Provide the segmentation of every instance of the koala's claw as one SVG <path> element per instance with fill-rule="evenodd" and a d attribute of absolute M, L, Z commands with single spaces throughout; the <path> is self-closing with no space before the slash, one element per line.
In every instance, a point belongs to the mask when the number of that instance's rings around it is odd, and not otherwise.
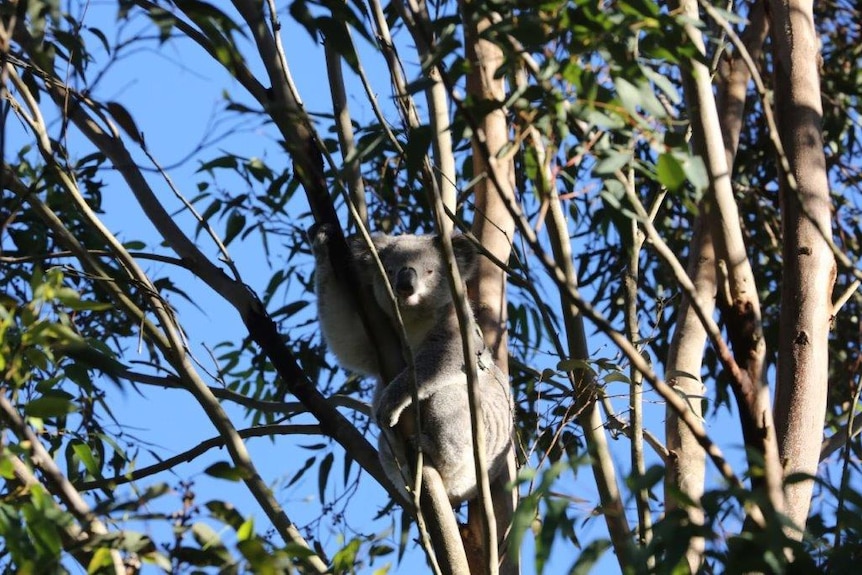
<path fill-rule="evenodd" d="M 314 249 L 325 249 L 333 234 L 334 225 L 330 223 L 316 223 L 311 226 L 308 231 L 307 234 Z"/>

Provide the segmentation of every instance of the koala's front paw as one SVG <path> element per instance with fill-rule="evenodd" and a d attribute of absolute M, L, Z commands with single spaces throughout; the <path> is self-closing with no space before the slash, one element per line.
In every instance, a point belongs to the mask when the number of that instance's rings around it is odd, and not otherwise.
<path fill-rule="evenodd" d="M 334 225 L 329 223 L 324 223 L 318 224 L 316 223 L 310 227 L 307 233 L 310 242 L 315 253 L 323 254 L 327 252 L 329 242 L 334 234 Z"/>
<path fill-rule="evenodd" d="M 411 403 L 411 398 L 403 398 L 393 397 L 393 394 L 387 393 L 385 389 L 380 398 L 375 415 L 378 425 L 382 428 L 386 429 L 395 427 L 398 423 L 403 412 Z"/>

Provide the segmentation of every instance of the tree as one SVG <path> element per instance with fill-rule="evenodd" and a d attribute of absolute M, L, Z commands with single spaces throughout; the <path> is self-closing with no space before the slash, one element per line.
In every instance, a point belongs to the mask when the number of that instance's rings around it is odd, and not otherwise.
<path fill-rule="evenodd" d="M 843 570 L 859 555 L 859 313 L 859 233 L 858 16 L 852 5 L 795 0 L 742 4 L 729 13 L 706 2 L 447 2 L 230 2 L 125 0 L 104 6 L 21 0 L 2 3 L 2 138 L 0 416 L 3 422 L 0 554 L 5 570 L 121 572 L 151 563 L 166 570 L 361 572 L 413 561 L 443 573 L 574 571 L 616 563 L 622 572 Z M 386 480 L 369 437 L 377 433 L 367 406 L 372 384 L 337 368 L 315 329 L 307 230 L 313 223 L 331 223 L 344 233 L 467 232 L 484 255 L 479 275 L 467 288 L 486 342 L 511 382 L 517 410 L 511 464 L 503 478 L 482 477 L 480 497 L 453 514 L 432 465 L 421 467 L 421 492 L 406 502 Z M 199 73 L 218 87 L 199 101 L 222 97 L 208 129 L 171 166 L 153 137 L 183 93 L 153 105 L 134 104 L 122 75 L 136 62 Z M 157 402 L 189 396 L 210 427 L 198 444 L 158 450 L 158 430 L 135 430 L 115 413 L 129 393 Z M 394 327 L 372 335 L 381 353 L 384 382 L 410 363 Z M 212 333 L 189 320 L 196 306 L 235 327 Z M 145 219 L 151 232 L 116 232 L 123 214 Z M 254 437 L 269 437 L 281 457 L 275 472 Z M 347 245 L 339 237 L 331 254 L 336 267 L 349 273 Z M 314 495 L 310 514 L 285 489 Z M 311 57 L 327 75 L 297 74 Z M 363 293 L 355 294 L 366 315 L 379 313 Z M 187 469 L 186 461 L 201 462 L 203 476 Z"/>

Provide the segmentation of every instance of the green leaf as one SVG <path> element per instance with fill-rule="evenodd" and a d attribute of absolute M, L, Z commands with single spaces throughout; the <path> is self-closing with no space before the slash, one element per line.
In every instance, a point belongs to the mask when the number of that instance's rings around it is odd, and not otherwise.
<path fill-rule="evenodd" d="M 104 568 L 110 567 L 113 562 L 111 555 L 111 549 L 105 547 L 101 547 L 95 551 L 87 567 L 87 573 L 90 574 L 98 573 Z"/>
<path fill-rule="evenodd" d="M 671 153 L 664 153 L 660 155 L 656 164 L 656 171 L 659 182 L 671 192 L 677 192 L 685 183 L 687 178 L 682 165 Z"/>
<path fill-rule="evenodd" d="M 28 417 L 49 418 L 58 417 L 73 413 L 79 409 L 66 395 L 57 395 L 46 395 L 35 399 L 27 403 L 24 407 L 24 412 Z"/>
<path fill-rule="evenodd" d="M 192 527 L 192 533 L 195 539 L 202 548 L 207 549 L 205 548 L 224 547 L 218 535 L 210 526 L 203 522 L 195 522 Z"/>
<path fill-rule="evenodd" d="M 335 573 L 346 573 L 351 571 L 357 563 L 357 558 L 360 547 L 360 540 L 354 537 L 348 544 L 337 552 L 333 558 L 333 565 Z"/>
<path fill-rule="evenodd" d="M 73 444 L 72 448 L 75 454 L 90 474 L 94 477 L 99 477 L 101 473 L 100 468 L 93 454 L 91 448 L 86 444 L 77 442 Z"/>
<path fill-rule="evenodd" d="M 623 373 L 618 371 L 614 371 L 607 374 L 604 378 L 604 383 L 609 383 L 620 382 L 628 384 L 631 383 L 630 378 Z"/>
<path fill-rule="evenodd" d="M 204 171 L 213 172 L 215 168 L 231 169 L 235 170 L 238 166 L 238 161 L 236 156 L 230 155 L 225 155 L 205 163 L 200 166 L 197 171 L 198 173 Z"/>
<path fill-rule="evenodd" d="M 334 455 L 330 451 L 323 459 L 320 464 L 318 478 L 319 497 L 321 502 L 325 502 L 325 490 L 334 459 Z"/>
<path fill-rule="evenodd" d="M 131 114 L 121 105 L 115 102 L 108 102 L 106 105 L 108 111 L 117 123 L 136 143 L 141 144 L 144 142 L 140 131 L 137 127 Z"/>
<path fill-rule="evenodd" d="M 254 522 L 253 517 L 249 517 L 246 521 L 244 521 L 237 531 L 237 541 L 242 542 L 248 540 L 254 536 Z"/>
<path fill-rule="evenodd" d="M 237 211 L 233 211 L 230 215 L 227 223 L 225 237 L 223 242 L 226 247 L 244 228 L 246 224 L 246 217 L 241 213 Z"/>
<path fill-rule="evenodd" d="M 225 461 L 220 461 L 211 465 L 204 470 L 204 473 L 210 476 L 231 481 L 238 481 L 247 477 L 247 473 L 239 468 L 233 466 L 229 463 Z"/>
<path fill-rule="evenodd" d="M 628 165 L 632 161 L 632 156 L 630 153 L 613 150 L 609 150 L 603 158 L 597 162 L 592 171 L 597 175 L 612 175 L 617 171 Z"/>
<path fill-rule="evenodd" d="M 645 76 L 651 80 L 655 85 L 658 88 L 670 99 L 673 104 L 677 104 L 682 100 L 675 85 L 666 75 L 657 72 L 648 66 L 642 66 L 641 69 Z"/>
<path fill-rule="evenodd" d="M 613 79 L 617 95 L 623 107 L 632 115 L 638 115 L 638 108 L 641 104 L 641 93 L 637 86 L 624 78 L 618 77 Z"/>
<path fill-rule="evenodd" d="M 210 512 L 212 516 L 232 527 L 233 529 L 238 530 L 243 524 L 244 519 L 242 515 L 231 503 L 218 500 L 207 501 L 205 506 Z"/>
<path fill-rule="evenodd" d="M 600 539 L 592 542 L 585 547 L 580 553 L 578 558 L 569 570 L 569 575 L 588 575 L 605 552 L 612 546 L 608 540 Z"/>

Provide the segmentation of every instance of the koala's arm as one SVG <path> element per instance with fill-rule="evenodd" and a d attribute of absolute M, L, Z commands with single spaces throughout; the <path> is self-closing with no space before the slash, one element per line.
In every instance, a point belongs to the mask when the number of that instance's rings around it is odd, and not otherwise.
<path fill-rule="evenodd" d="M 467 379 L 464 369 L 464 360 L 460 332 L 457 327 L 457 320 L 438 326 L 432 330 L 419 348 L 414 351 L 414 361 L 419 402 L 424 402 L 448 386 L 460 386 L 466 391 Z M 375 413 L 380 427 L 394 427 L 398 422 L 404 410 L 412 404 L 413 399 L 411 374 L 406 369 L 379 392 L 375 402 Z M 480 339 L 478 343 L 480 350 L 482 344 Z M 440 394 L 441 398 L 447 396 Z"/>
<path fill-rule="evenodd" d="M 313 229 L 309 233 L 316 262 L 315 273 L 315 289 L 317 297 L 318 315 L 323 336 L 332 352 L 342 366 L 349 370 L 366 375 L 379 376 L 379 368 L 376 353 L 356 307 L 355 292 L 362 286 L 347 286 L 337 277 L 330 261 L 329 244 L 332 234 L 330 226 L 324 225 Z"/>

